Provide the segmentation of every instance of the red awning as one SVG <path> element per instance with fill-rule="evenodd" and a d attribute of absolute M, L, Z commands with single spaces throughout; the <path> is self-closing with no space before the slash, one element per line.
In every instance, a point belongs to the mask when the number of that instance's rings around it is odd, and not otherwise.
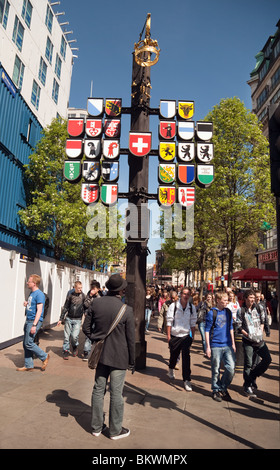
<path fill-rule="evenodd" d="M 263 281 L 270 281 L 268 280 L 274 281 L 278 280 L 278 272 L 270 270 L 265 270 L 257 268 L 249 268 L 247 269 L 235 272 L 232 276 L 232 280 Z"/>

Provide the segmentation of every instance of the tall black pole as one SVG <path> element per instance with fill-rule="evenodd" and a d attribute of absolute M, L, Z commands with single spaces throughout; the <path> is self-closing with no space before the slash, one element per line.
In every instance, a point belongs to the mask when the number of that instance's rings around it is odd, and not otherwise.
<path fill-rule="evenodd" d="M 127 246 L 126 279 L 128 283 L 126 294 L 126 299 L 128 304 L 133 307 L 135 319 L 135 338 L 136 342 L 135 349 L 136 363 L 135 365 L 137 370 L 144 369 L 146 365 L 145 317 L 146 275 L 146 267 L 148 250 L 147 245 L 147 240 L 141 240 L 140 233 L 138 233 L 140 239 L 132 241 L 128 241 Z M 131 131 L 136 132 L 149 132 L 149 110 L 150 98 L 149 94 L 150 86 L 150 67 L 143 67 L 135 62 L 135 54 L 133 54 L 131 108 Z M 129 193 L 128 202 L 136 207 L 138 219 L 130 222 L 140 229 L 140 225 L 147 222 L 147 214 L 143 208 L 143 204 L 147 204 L 148 199 L 147 195 L 148 191 L 149 155 L 140 158 L 129 153 L 128 157 L 129 173 Z"/>

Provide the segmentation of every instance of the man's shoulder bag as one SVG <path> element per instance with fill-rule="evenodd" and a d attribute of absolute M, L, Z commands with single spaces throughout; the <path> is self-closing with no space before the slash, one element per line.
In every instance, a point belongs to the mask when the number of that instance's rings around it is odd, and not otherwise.
<path fill-rule="evenodd" d="M 96 369 L 100 359 L 104 344 L 104 342 L 107 337 L 113 330 L 117 325 L 125 312 L 127 306 L 128 305 L 124 304 L 119 311 L 110 328 L 108 332 L 104 338 L 100 340 L 93 343 L 91 351 L 88 358 L 88 367 L 91 369 Z"/>

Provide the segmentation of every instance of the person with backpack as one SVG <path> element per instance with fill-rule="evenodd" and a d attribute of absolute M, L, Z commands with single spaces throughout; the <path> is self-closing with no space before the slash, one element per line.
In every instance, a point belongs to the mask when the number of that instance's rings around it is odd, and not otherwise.
<path fill-rule="evenodd" d="M 201 336 L 202 344 L 204 355 L 206 358 L 206 348 L 205 333 L 205 329 L 206 317 L 207 313 L 214 305 L 213 298 L 213 294 L 210 292 L 208 292 L 205 299 L 198 304 L 197 309 L 197 320 L 198 328 L 200 332 Z"/>
<path fill-rule="evenodd" d="M 232 381 L 235 371 L 235 353 L 236 351 L 231 310 L 227 308 L 228 298 L 228 294 L 224 292 L 217 292 L 215 296 L 216 307 L 210 309 L 206 316 L 205 332 L 206 348 L 207 357 L 211 359 L 211 376 L 212 398 L 216 401 L 220 402 L 223 400 L 232 401 L 228 391 L 228 387 Z M 220 377 L 220 370 L 222 361 L 224 366 L 224 372 Z"/>
<path fill-rule="evenodd" d="M 256 378 L 262 375 L 267 369 L 271 361 L 271 356 L 267 346 L 263 339 L 263 334 L 265 319 L 265 315 L 264 310 L 260 308 L 259 304 L 255 303 L 255 293 L 252 289 L 245 293 L 245 306 L 242 307 L 238 316 L 239 324 L 239 330 L 242 335 L 242 339 L 244 354 L 244 369 L 243 373 L 244 383 L 244 391 L 247 396 L 252 397 L 257 397 L 254 391 L 257 387 L 256 382 Z M 253 356 L 255 355 L 259 356 L 262 360 L 257 364 L 254 364 Z"/>
<path fill-rule="evenodd" d="M 182 288 L 180 299 L 172 303 L 169 307 L 167 311 L 166 323 L 167 327 L 167 338 L 169 345 L 170 352 L 169 369 L 168 375 L 171 379 L 175 378 L 174 370 L 181 351 L 182 351 L 182 372 L 185 391 L 192 391 L 191 380 L 190 355 L 190 348 L 194 338 L 197 318 L 196 307 L 189 301 L 190 297 L 190 289 L 186 288 Z"/>

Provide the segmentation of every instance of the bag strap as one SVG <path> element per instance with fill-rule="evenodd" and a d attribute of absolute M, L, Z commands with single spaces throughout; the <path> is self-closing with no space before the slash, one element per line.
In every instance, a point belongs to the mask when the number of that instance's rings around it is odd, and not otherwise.
<path fill-rule="evenodd" d="M 128 305 L 124 304 L 119 311 L 112 324 L 109 330 L 104 339 L 110 334 L 117 325 L 121 319 L 123 315 L 125 312 L 127 306 Z"/>

